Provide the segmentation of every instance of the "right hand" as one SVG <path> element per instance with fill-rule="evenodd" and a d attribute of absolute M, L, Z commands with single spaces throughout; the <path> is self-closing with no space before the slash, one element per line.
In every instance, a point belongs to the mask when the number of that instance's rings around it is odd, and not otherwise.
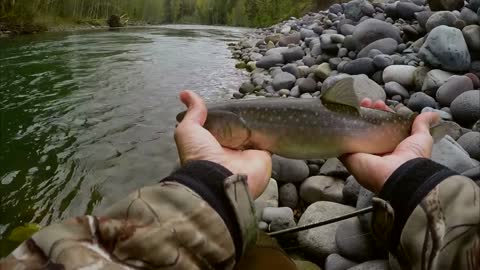
<path fill-rule="evenodd" d="M 411 135 L 401 142 L 392 153 L 386 154 L 381 156 L 372 154 L 360 153 L 349 154 L 341 157 L 342 162 L 362 186 L 377 194 L 382 190 L 383 186 L 387 180 L 393 173 L 397 169 L 403 164 L 408 161 L 417 158 L 430 158 L 432 153 L 433 139 L 429 131 L 431 126 L 439 121 L 439 116 L 437 113 L 427 112 L 417 116 L 413 124 Z M 377 102 L 373 105 L 371 100 L 366 99 L 360 104 L 364 107 L 368 107 L 383 110 L 391 110 L 382 102 Z"/>

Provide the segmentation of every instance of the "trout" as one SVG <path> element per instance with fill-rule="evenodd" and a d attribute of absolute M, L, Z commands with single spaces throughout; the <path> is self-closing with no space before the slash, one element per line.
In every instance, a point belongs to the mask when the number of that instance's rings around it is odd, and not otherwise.
<path fill-rule="evenodd" d="M 411 134 L 411 128 L 416 114 L 408 117 L 392 112 L 360 107 L 360 103 L 353 89 L 353 78 L 346 78 L 339 81 L 322 95 L 320 99 L 306 99 L 272 98 L 244 100 L 234 100 L 208 105 L 208 115 L 204 126 L 218 141 L 224 147 L 241 150 L 250 149 L 264 150 L 285 157 L 295 159 L 322 159 L 336 157 L 349 153 L 359 153 L 382 154 L 392 152 L 399 143 Z M 183 119 L 185 111 L 176 116 L 179 122 Z"/>

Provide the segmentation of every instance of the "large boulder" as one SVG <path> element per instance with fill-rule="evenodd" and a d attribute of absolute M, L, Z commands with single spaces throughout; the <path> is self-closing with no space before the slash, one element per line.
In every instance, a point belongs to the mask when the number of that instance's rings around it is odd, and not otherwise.
<path fill-rule="evenodd" d="M 335 242 L 335 233 L 339 225 L 340 225 L 346 221 L 339 221 L 341 222 L 334 223 L 304 231 L 298 233 L 298 239 L 300 246 L 304 247 L 305 251 L 315 256 L 322 261 L 324 259 L 330 254 L 339 252 Z M 311 204 L 305 211 L 298 222 L 298 226 L 301 226 L 326 220 L 353 212 L 355 208 L 332 202 L 322 201 Z"/>
<path fill-rule="evenodd" d="M 119 27 L 123 27 L 120 16 L 116 15 L 111 15 L 107 21 L 108 26 L 114 28 Z"/>
<path fill-rule="evenodd" d="M 391 38 L 395 40 L 400 43 L 402 40 L 400 36 L 400 30 L 391 24 L 377 19 L 367 19 L 356 26 L 355 30 L 352 36 L 353 40 L 355 40 L 357 50 L 360 50 L 371 43 L 377 40 L 387 38 Z"/>
<path fill-rule="evenodd" d="M 380 39 L 373 42 L 368 45 L 361 50 L 357 55 L 358 58 L 367 57 L 370 51 L 374 49 L 376 49 L 387 55 L 393 54 L 396 50 L 398 45 L 398 43 L 395 39 L 389 38 L 383 38 L 385 39 Z"/>
<path fill-rule="evenodd" d="M 432 66 L 446 70 L 456 72 L 467 71 L 470 67 L 471 60 L 467 45 L 461 31 L 456 28 L 445 26 L 438 26 L 430 32 L 424 44 L 420 50 L 419 53 L 420 58 Z"/>

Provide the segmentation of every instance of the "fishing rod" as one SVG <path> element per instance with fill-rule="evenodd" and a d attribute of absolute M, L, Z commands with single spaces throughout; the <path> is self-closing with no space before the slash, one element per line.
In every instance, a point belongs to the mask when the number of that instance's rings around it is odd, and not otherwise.
<path fill-rule="evenodd" d="M 279 236 L 285 234 L 302 231 L 322 226 L 330 224 L 351 218 L 360 215 L 369 213 L 373 211 L 373 207 L 371 206 L 353 212 L 348 214 L 337 217 L 327 220 L 301 226 L 298 226 L 286 229 L 268 233 L 266 234 L 273 237 L 275 236 Z"/>

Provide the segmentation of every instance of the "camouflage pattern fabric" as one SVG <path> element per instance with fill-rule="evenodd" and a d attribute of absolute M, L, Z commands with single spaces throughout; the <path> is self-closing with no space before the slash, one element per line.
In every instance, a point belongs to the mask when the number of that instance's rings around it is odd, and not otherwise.
<path fill-rule="evenodd" d="M 152 186 L 141 188 L 113 206 L 102 217 L 87 216 L 79 217 L 45 227 L 26 241 L 0 263 L 0 270 L 47 269 L 87 269 L 91 270 L 102 269 L 173 269 L 232 269 L 235 265 L 235 248 L 229 232 L 221 217 L 201 198 L 190 189 L 175 182 L 162 182 Z M 235 175 L 225 180 L 225 191 L 231 203 L 235 207 L 236 215 L 240 223 L 244 241 L 244 250 L 248 249 L 256 240 L 256 232 L 251 198 L 248 192 L 244 176 Z"/>
<path fill-rule="evenodd" d="M 455 269 L 476 270 L 480 269 L 480 189 L 471 179 L 458 175 L 448 177 L 428 193 L 410 215 L 401 233 L 400 242 L 393 253 L 403 269 L 423 270 L 446 269 Z M 388 246 L 390 233 L 392 229 L 395 217 L 393 209 L 388 202 L 375 197 L 372 227 L 375 236 Z"/>

